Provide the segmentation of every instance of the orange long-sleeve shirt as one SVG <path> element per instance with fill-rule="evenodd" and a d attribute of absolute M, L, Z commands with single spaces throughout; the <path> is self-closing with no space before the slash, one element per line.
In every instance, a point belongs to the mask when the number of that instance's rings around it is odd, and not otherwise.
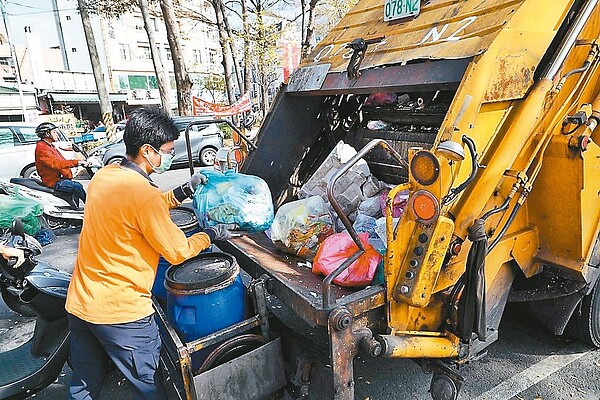
<path fill-rule="evenodd" d="M 48 187 L 53 188 L 60 179 L 63 178 L 71 179 L 73 176 L 70 167 L 76 167 L 78 164 L 78 160 L 68 160 L 51 144 L 43 140 L 39 140 L 36 145 L 35 154 L 35 163 L 36 169 L 44 185 Z"/>
<path fill-rule="evenodd" d="M 111 324 L 131 322 L 153 314 L 151 292 L 160 254 L 171 264 L 178 264 L 196 255 L 210 245 L 210 237 L 204 233 L 197 233 L 189 238 L 171 221 L 169 209 L 180 204 L 171 191 L 163 194 L 135 165 L 129 162 L 134 168 L 112 165 L 102 168 L 94 177 L 89 185 L 82 232 L 80 236 L 78 254 L 73 275 L 68 291 L 66 306 L 68 312 L 88 322 L 98 324 Z"/>

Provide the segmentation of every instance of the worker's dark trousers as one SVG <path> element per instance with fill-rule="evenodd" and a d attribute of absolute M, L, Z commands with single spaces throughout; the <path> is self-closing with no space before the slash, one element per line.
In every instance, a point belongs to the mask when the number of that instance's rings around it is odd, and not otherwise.
<path fill-rule="evenodd" d="M 99 399 L 100 391 L 109 357 L 131 383 L 135 399 L 157 400 L 167 399 L 159 361 L 161 344 L 158 327 L 153 315 L 137 321 L 122 324 L 102 325 L 92 324 L 68 313 L 69 326 L 71 331 L 71 364 L 74 372 L 72 378 L 70 390 L 70 399 L 77 400 L 92 400 Z"/>

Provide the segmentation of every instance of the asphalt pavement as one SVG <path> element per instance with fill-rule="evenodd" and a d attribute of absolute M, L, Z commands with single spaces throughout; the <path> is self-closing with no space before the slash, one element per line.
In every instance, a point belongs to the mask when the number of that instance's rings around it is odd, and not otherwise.
<path fill-rule="evenodd" d="M 600 351 L 567 339 L 554 337 L 547 329 L 519 309 L 518 305 L 509 305 L 500 326 L 500 339 L 490 346 L 486 357 L 460 370 L 465 379 L 459 399 L 492 400 L 600 400 Z M 374 359 L 362 355 L 355 358 L 355 398 L 362 400 L 383 400 L 394 399 L 427 400 L 431 398 L 428 392 L 431 376 L 423 373 L 418 365 L 408 360 Z M 77 232 L 72 230 L 61 231 L 57 242 L 45 247 L 41 258 L 60 269 L 72 270 L 77 248 Z M 32 324 L 30 320 L 19 316 L 0 304 L 0 350 L 7 347 L 14 346 L 31 332 Z M 123 400 L 132 398 L 126 381 L 118 371 L 112 370 L 107 375 L 100 400 Z M 55 400 L 68 398 L 68 383 L 72 373 L 66 364 L 56 383 L 29 397 Z M 156 183 L 165 190 L 182 183 L 189 177 L 189 170 L 183 169 L 152 176 Z"/>

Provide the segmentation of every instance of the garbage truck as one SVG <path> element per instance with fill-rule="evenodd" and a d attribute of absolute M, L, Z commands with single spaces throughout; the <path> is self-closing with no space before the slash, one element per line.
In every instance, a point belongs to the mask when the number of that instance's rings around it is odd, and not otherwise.
<path fill-rule="evenodd" d="M 257 148 L 249 154 L 241 172 L 262 177 L 269 184 L 276 207 L 296 199 L 299 191 L 340 140 L 359 150 L 328 180 L 327 195 L 333 209 L 356 244 L 357 251 L 325 278 L 313 274 L 300 258 L 282 252 L 262 233 L 233 239 L 221 248 L 235 257 L 244 271 L 266 282 L 274 318 L 270 325 L 281 337 L 288 381 L 299 389 L 310 382 L 314 351 L 322 349 L 331 368 L 331 376 L 318 382 L 329 391 L 320 398 L 354 399 L 353 357 L 363 353 L 371 357 L 413 359 L 432 375 L 430 390 L 433 400 L 457 399 L 462 382 L 461 366 L 477 361 L 498 338 L 498 329 L 507 302 L 517 302 L 556 335 L 567 335 L 600 348 L 600 177 L 600 95 L 599 66 L 600 7 L 597 0 L 361 0 L 310 53 L 279 91 L 257 137 Z M 340 287 L 331 282 L 365 251 L 332 187 L 360 159 L 365 160 L 374 176 L 394 186 L 385 199 L 389 211 L 398 192 L 408 191 L 408 205 L 398 222 L 386 213 L 387 251 L 384 257 L 383 282 L 358 289 Z M 378 93 L 383 100 L 366 102 Z M 375 130 L 368 127 L 369 121 L 377 121 Z"/>

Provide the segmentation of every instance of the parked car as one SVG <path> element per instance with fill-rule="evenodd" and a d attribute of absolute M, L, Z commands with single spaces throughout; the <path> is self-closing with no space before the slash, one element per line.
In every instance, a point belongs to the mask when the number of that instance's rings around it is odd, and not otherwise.
<path fill-rule="evenodd" d="M 35 150 L 36 144 L 39 139 L 35 133 L 36 125 L 29 123 L 7 122 L 0 124 L 0 178 L 24 177 L 25 178 L 40 178 L 35 167 Z M 74 159 L 77 157 L 71 147 L 71 143 L 60 129 L 59 134 L 60 140 L 54 143 L 55 147 L 68 159 Z"/>
<path fill-rule="evenodd" d="M 190 132 L 190 137 L 193 160 L 194 162 L 204 166 L 208 166 L 213 165 L 216 156 L 217 150 L 223 146 L 223 133 L 216 124 L 203 124 L 193 126 Z M 188 162 L 184 131 L 190 122 L 195 121 L 208 121 L 212 118 L 202 117 L 174 117 L 174 121 L 181 134 L 179 138 L 175 141 L 175 155 L 173 161 L 173 166 L 184 164 Z M 125 156 L 125 144 L 122 138 L 114 142 L 108 143 L 98 147 L 91 152 L 89 155 L 97 158 L 105 165 L 118 162 Z"/>

